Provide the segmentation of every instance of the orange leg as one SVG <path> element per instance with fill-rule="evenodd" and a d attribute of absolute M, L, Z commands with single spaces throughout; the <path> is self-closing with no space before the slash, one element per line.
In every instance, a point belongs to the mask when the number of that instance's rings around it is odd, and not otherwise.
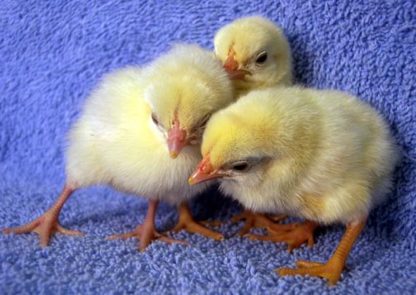
<path fill-rule="evenodd" d="M 313 236 L 314 232 L 318 225 L 317 223 L 311 221 L 307 221 L 303 223 L 285 224 L 274 224 L 268 227 L 269 234 L 265 236 L 252 234 L 245 235 L 249 238 L 255 240 L 261 240 L 277 242 L 284 242 L 288 244 L 288 251 L 292 253 L 292 250 L 297 248 L 301 246 L 302 244 L 307 243 L 310 248 L 314 245 L 314 240 Z"/>
<path fill-rule="evenodd" d="M 289 275 L 303 275 L 318 276 L 327 279 L 330 285 L 335 285 L 338 281 L 345 266 L 346 260 L 354 244 L 365 225 L 365 219 L 358 222 L 349 224 L 348 224 L 344 235 L 334 253 L 327 263 L 310 262 L 301 260 L 297 262 L 297 268 L 293 269 L 287 268 L 281 268 L 277 270 L 278 274 L 282 276 Z"/>
<path fill-rule="evenodd" d="M 74 189 L 67 185 L 65 185 L 60 195 L 56 201 L 51 208 L 46 211 L 43 215 L 33 221 L 21 226 L 9 228 L 4 229 L 3 232 L 6 234 L 14 233 L 15 234 L 20 234 L 34 232 L 39 235 L 40 243 L 41 247 L 45 247 L 48 245 L 51 235 L 56 232 L 67 235 L 82 235 L 81 231 L 67 229 L 61 226 L 58 221 L 59 215 L 64 204 L 74 191 Z"/>
<path fill-rule="evenodd" d="M 224 236 L 217 232 L 211 230 L 195 221 L 192 216 L 188 206 L 185 202 L 179 205 L 179 220 L 176 226 L 171 231 L 177 232 L 183 230 L 185 230 L 191 233 L 196 233 L 215 240 L 223 240 Z"/>
<path fill-rule="evenodd" d="M 261 227 L 266 228 L 270 226 L 276 225 L 276 222 L 280 221 L 286 218 L 286 216 L 281 215 L 273 217 L 269 217 L 264 214 L 256 213 L 254 213 L 249 210 L 245 210 L 241 213 L 236 215 L 232 218 L 232 223 L 236 223 L 240 221 L 245 220 L 245 222 L 243 228 L 239 231 L 239 235 L 242 236 L 246 235 L 252 228 Z"/>
<path fill-rule="evenodd" d="M 185 242 L 177 240 L 172 239 L 159 233 L 155 230 L 155 226 L 154 222 L 156 211 L 158 205 L 158 201 L 150 200 L 147 213 L 144 222 L 136 227 L 133 231 L 126 233 L 113 235 L 107 238 L 111 240 L 117 239 L 121 239 L 136 238 L 140 239 L 139 246 L 139 251 L 144 251 L 149 244 L 154 240 L 160 240 L 168 243 L 172 243 L 176 242 L 186 244 Z"/>

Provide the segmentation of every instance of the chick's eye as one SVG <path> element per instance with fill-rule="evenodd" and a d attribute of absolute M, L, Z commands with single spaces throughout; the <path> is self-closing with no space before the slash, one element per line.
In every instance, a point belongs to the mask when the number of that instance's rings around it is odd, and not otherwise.
<path fill-rule="evenodd" d="M 152 113 L 151 117 L 153 122 L 155 125 L 159 125 L 159 122 L 156 117 L 155 114 Z"/>
<path fill-rule="evenodd" d="M 268 55 L 266 51 L 264 51 L 260 53 L 256 58 L 256 64 L 261 64 L 265 63 L 268 57 Z"/>
<path fill-rule="evenodd" d="M 247 170 L 249 168 L 249 164 L 248 163 L 244 161 L 239 161 L 241 162 L 237 162 L 232 165 L 231 169 L 236 171 L 240 171 L 241 172 Z"/>

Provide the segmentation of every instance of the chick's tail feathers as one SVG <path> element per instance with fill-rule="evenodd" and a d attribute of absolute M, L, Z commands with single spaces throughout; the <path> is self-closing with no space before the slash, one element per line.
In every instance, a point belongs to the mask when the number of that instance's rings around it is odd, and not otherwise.
<path fill-rule="evenodd" d="M 20 234 L 34 232 L 39 235 L 40 243 L 41 247 L 46 247 L 49 243 L 51 236 L 56 232 L 67 235 L 83 235 L 83 233 L 79 231 L 75 230 L 70 230 L 63 227 L 59 224 L 59 216 L 62 208 L 66 202 L 75 190 L 76 189 L 66 183 L 64 187 L 58 198 L 55 202 L 44 214 L 32 221 L 28 223 L 21 226 L 3 229 L 3 233 L 8 234 Z"/>

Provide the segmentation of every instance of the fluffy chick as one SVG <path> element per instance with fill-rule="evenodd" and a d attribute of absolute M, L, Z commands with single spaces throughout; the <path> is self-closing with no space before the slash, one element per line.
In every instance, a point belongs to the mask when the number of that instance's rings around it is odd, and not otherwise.
<path fill-rule="evenodd" d="M 280 85 L 288 86 L 292 84 L 292 61 L 290 47 L 288 42 L 282 30 L 268 19 L 258 16 L 239 18 L 231 23 L 221 28 L 217 33 L 214 40 L 215 50 L 216 55 L 223 63 L 225 68 L 233 80 L 237 98 L 249 91 L 271 86 Z M 243 212 L 233 217 L 231 221 L 236 222 L 243 220 L 246 222 L 238 234 L 244 235 L 250 231 L 253 227 L 265 227 L 273 225 L 276 220 L 282 219 L 281 215 L 274 220 L 264 214 L 254 213 L 247 209 Z"/>
<path fill-rule="evenodd" d="M 318 224 L 342 223 L 346 225 L 346 232 L 333 255 L 326 263 L 299 261 L 296 269 L 283 268 L 279 270 L 279 275 L 311 275 L 327 278 L 330 284 L 335 284 L 339 279 L 349 252 L 363 227 L 370 210 L 383 200 L 391 184 L 392 173 L 398 159 L 397 149 L 389 132 L 388 126 L 377 112 L 365 103 L 348 94 L 336 91 L 293 88 L 272 88 L 251 92 L 227 108 L 216 113 L 209 122 L 203 137 L 202 150 L 203 159 L 190 179 L 190 183 L 196 183 L 215 178 L 220 178 L 222 191 L 241 202 L 246 208 L 262 212 L 280 212 L 310 220 L 303 226 L 311 230 Z M 286 239 L 299 239 L 299 232 L 297 227 L 285 231 Z"/>
<path fill-rule="evenodd" d="M 258 16 L 251 16 L 238 19 L 233 22 L 222 27 L 215 35 L 214 42 L 215 52 L 217 56 L 223 63 L 225 68 L 234 82 L 235 89 L 239 95 L 244 94 L 251 90 L 272 86 L 281 85 L 292 85 L 292 60 L 290 46 L 282 30 L 268 19 Z"/>
<path fill-rule="evenodd" d="M 166 241 L 173 241 L 156 232 L 154 224 L 155 211 L 159 201 L 167 201 L 177 205 L 205 189 L 205 185 L 190 187 L 187 182 L 187 178 L 201 158 L 198 145 L 206 122 L 212 113 L 232 102 L 232 86 L 222 66 L 211 53 L 193 45 L 178 45 L 143 69 L 135 68 L 126 68 L 107 75 L 87 100 L 80 117 L 70 131 L 68 147 L 66 151 L 66 166 L 67 180 L 62 193 L 55 204 L 43 215 L 32 222 L 17 228 L 5 229 L 6 233 L 37 232 L 40 236 L 41 245 L 46 246 L 53 232 L 59 232 L 65 234 L 80 234 L 80 232 L 67 230 L 60 226 L 58 217 L 62 207 L 71 194 L 77 189 L 91 185 L 102 184 L 110 185 L 117 189 L 145 197 L 149 200 L 149 208 L 144 224 L 139 226 L 131 233 L 113 236 L 124 238 L 133 236 L 140 237 L 140 249 L 143 250 L 153 239 L 160 238 Z"/>

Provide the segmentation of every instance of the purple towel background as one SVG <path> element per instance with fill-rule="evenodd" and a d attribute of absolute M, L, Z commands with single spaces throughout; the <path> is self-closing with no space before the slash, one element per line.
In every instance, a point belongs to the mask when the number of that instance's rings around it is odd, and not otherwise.
<path fill-rule="evenodd" d="M 159 242 L 153 243 L 144 254 L 136 251 L 136 240 L 106 241 L 104 236 L 133 229 L 144 217 L 146 205 L 143 199 L 125 195 L 106 188 L 96 188 L 79 191 L 65 206 L 61 218 L 63 226 L 84 231 L 87 235 L 82 238 L 55 235 L 49 248 L 40 249 L 36 234 L 13 236 L 0 235 L 0 289 L 2 294 L 121 294 L 129 293 L 186 294 L 230 294 L 327 293 L 412 294 L 416 287 L 415 237 L 416 123 L 416 6 L 414 1 L 258 1 L 131 1 L 104 0 L 100 1 L 22 1 L 2 0 L 0 7 L 0 227 L 19 225 L 41 214 L 57 196 L 65 180 L 63 154 L 67 132 L 79 113 L 82 103 L 105 72 L 130 64 L 143 64 L 161 54 L 174 41 L 195 42 L 212 49 L 212 38 L 218 28 L 240 16 L 259 14 L 269 17 L 282 26 L 292 46 L 297 82 L 308 86 L 346 90 L 359 96 L 380 111 L 390 123 L 396 138 L 404 153 L 403 161 L 396 171 L 396 185 L 387 203 L 374 211 L 364 232 L 353 249 L 341 281 L 336 287 L 330 288 L 318 278 L 278 277 L 273 269 L 285 265 L 293 266 L 297 258 L 325 261 L 335 248 L 343 232 L 342 226 L 332 226 L 319 231 L 313 249 L 301 248 L 288 255 L 284 245 L 254 241 L 233 237 L 222 242 L 215 242 L 199 236 L 181 233 L 174 236 L 190 241 L 191 246 L 169 245 Z M 214 189 L 194 201 L 193 211 L 197 219 L 221 217 L 224 221 L 239 208 L 235 204 L 217 195 Z M 165 230 L 174 224 L 177 216 L 174 208 L 163 204 L 158 211 L 157 226 Z M 218 229 L 229 236 L 238 229 L 238 225 L 227 224 Z"/>

